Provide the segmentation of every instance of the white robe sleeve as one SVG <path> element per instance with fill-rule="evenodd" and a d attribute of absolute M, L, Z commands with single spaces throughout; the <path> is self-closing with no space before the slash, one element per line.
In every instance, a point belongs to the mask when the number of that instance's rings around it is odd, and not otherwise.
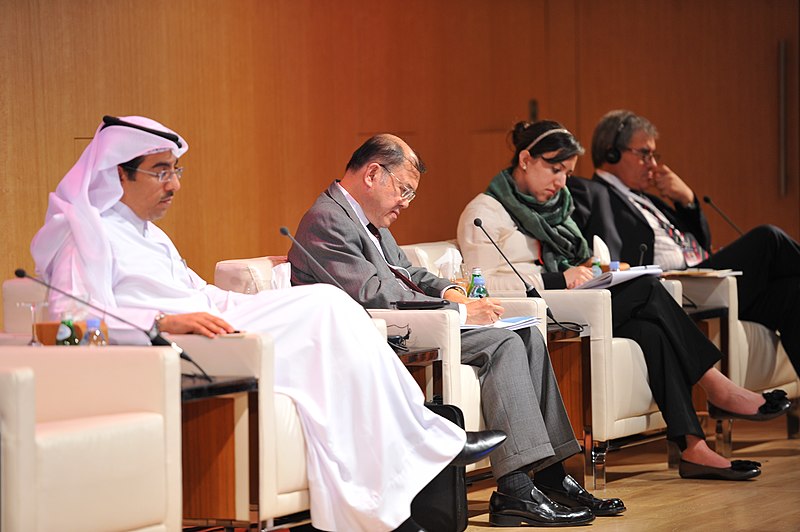
<path fill-rule="evenodd" d="M 150 329 L 159 310 L 155 309 L 124 307 L 116 307 L 110 308 L 99 303 L 91 298 L 90 291 L 83 279 L 84 267 L 73 240 L 69 239 L 63 244 L 52 262 L 49 283 L 65 292 L 83 300 L 87 301 L 145 329 Z M 98 317 L 104 320 L 109 328 L 131 328 L 128 325 L 53 290 L 49 290 L 48 299 L 48 312 L 52 320 L 61 320 L 68 316 L 76 320 L 82 320 L 94 316 Z"/>

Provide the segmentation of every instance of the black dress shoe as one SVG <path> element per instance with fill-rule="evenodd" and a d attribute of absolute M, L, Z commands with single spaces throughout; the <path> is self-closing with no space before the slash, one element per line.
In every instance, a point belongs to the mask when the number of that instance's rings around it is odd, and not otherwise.
<path fill-rule="evenodd" d="M 757 414 L 738 414 L 727 411 L 716 406 L 709 402 L 708 405 L 708 412 L 710 417 L 716 419 L 741 419 L 755 421 L 765 421 L 773 419 L 787 412 L 791 406 L 791 401 L 787 399 L 785 391 L 781 390 L 773 390 L 773 391 L 761 393 L 766 402 L 758 408 Z"/>
<path fill-rule="evenodd" d="M 679 466 L 679 473 L 681 478 L 692 479 L 723 480 L 745 480 L 756 477 L 761 474 L 760 463 L 755 461 L 745 460 L 733 460 L 730 467 L 726 468 L 719 468 L 692 463 L 681 459 Z"/>
<path fill-rule="evenodd" d="M 537 486 L 542 492 L 555 502 L 570 508 L 586 507 L 590 509 L 595 516 L 609 516 L 619 514 L 627 510 L 622 500 L 618 498 L 602 499 L 597 498 L 587 491 L 571 476 L 567 475 L 563 480 L 562 484 L 562 488 L 557 489 L 544 486 Z"/>
<path fill-rule="evenodd" d="M 463 449 L 453 460 L 450 465 L 458 467 L 462 467 L 479 461 L 487 456 L 501 444 L 506 440 L 507 436 L 503 431 L 495 430 L 487 430 L 476 432 L 467 432 L 467 438 Z"/>
<path fill-rule="evenodd" d="M 531 489 L 530 499 L 526 500 L 497 492 L 493 492 L 490 501 L 490 522 L 493 526 L 506 527 L 519 527 L 525 524 L 536 526 L 573 526 L 587 524 L 596 519 L 589 508 L 568 508 L 554 502 L 536 488 Z"/>

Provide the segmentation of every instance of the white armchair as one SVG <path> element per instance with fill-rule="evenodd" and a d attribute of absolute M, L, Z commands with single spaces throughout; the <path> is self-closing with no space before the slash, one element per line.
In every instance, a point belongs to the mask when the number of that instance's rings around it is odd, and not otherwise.
<path fill-rule="evenodd" d="M 728 315 L 725 323 L 728 331 L 728 360 L 723 362 L 723 370 L 734 383 L 759 393 L 779 388 L 785 391 L 794 404 L 787 417 L 787 432 L 789 438 L 800 438 L 800 381 L 781 344 L 779 335 L 760 324 L 739 319 L 737 282 L 735 277 L 714 278 L 692 277 L 680 277 L 686 297 L 699 306 L 718 307 L 728 307 Z M 731 448 L 732 419 L 725 422 L 718 420 L 716 427 L 716 438 L 717 448 L 724 456 L 730 456 Z"/>
<path fill-rule="evenodd" d="M 140 531 L 178 531 L 181 527 L 181 469 L 180 370 L 177 354 L 171 348 L 111 347 L 101 349 L 86 347 L 38 347 L 5 345 L 0 349 L 0 529 L 10 532 L 135 530 Z"/>
<path fill-rule="evenodd" d="M 458 314 L 451 310 L 404 311 L 379 309 L 368 309 L 373 318 L 379 318 L 391 329 L 393 325 L 402 328 L 409 326 L 413 332 L 409 341 L 409 347 L 439 347 L 441 351 L 443 386 L 443 402 L 457 406 L 463 411 L 466 431 L 481 430 L 485 428 L 480 405 L 480 390 L 477 370 L 472 366 L 460 364 L 460 327 Z M 222 288 L 234 290 L 243 286 L 251 286 L 254 279 L 271 279 L 271 269 L 275 257 L 261 257 L 257 258 L 221 261 L 216 265 L 215 284 Z M 546 339 L 545 306 L 540 299 L 513 298 L 503 301 L 508 316 L 539 316 L 541 320 L 540 329 Z M 467 467 L 467 471 L 486 467 L 490 464 L 487 459 Z M 428 390 L 432 389 L 432 377 L 429 373 L 427 381 Z M 267 288 L 269 283 L 259 285 Z"/>
<path fill-rule="evenodd" d="M 605 461 L 608 450 L 654 434 L 660 434 L 666 425 L 649 389 L 647 369 L 641 347 L 631 339 L 613 338 L 610 293 L 606 290 L 544 290 L 540 293 L 558 320 L 590 325 L 591 373 L 591 420 L 584 420 L 583 442 L 585 470 L 588 485 L 591 479 L 594 488 L 602 489 L 605 484 Z M 449 248 L 457 248 L 456 240 L 401 246 L 412 264 L 432 268 L 434 262 Z M 488 279 L 490 295 L 519 296 L 525 293 L 522 284 L 518 279 L 500 286 L 491 284 L 492 279 Z M 681 300 L 680 283 L 670 282 L 667 288 L 677 300 Z"/>
<path fill-rule="evenodd" d="M 272 341 L 268 335 L 247 334 L 218 338 L 213 340 L 197 335 L 170 335 L 208 374 L 216 376 L 255 376 L 259 382 L 257 410 L 258 457 L 258 499 L 252 502 L 257 505 L 259 521 L 268 529 L 281 528 L 285 525 L 306 522 L 309 503 L 305 456 L 305 442 L 295 404 L 286 396 L 274 392 Z M 30 337 L 31 319 L 29 310 L 18 306 L 17 302 L 45 301 L 47 289 L 27 279 L 10 279 L 3 282 L 4 328 L 5 334 L 0 335 L 0 344 L 25 344 Z M 240 520 L 250 521 L 249 508 L 245 508 Z M 182 512 L 179 500 L 178 522 L 180 526 Z"/>

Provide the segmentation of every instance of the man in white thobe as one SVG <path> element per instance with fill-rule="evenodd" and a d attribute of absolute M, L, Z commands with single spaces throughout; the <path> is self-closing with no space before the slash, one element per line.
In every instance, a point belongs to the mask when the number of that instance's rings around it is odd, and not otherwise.
<path fill-rule="evenodd" d="M 211 337 L 243 329 L 271 333 L 275 347 L 275 391 L 292 397 L 298 408 L 306 441 L 312 523 L 321 530 L 376 531 L 415 526 L 409 517 L 411 499 L 456 456 L 463 457 L 466 437 L 464 431 L 424 408 L 421 391 L 358 304 L 341 291 L 328 285 L 280 290 L 251 295 L 228 292 L 208 284 L 187 267 L 171 240 L 152 222 L 164 216 L 181 186 L 178 161 L 188 148 L 185 140 L 159 123 L 142 117 L 106 118 L 88 147 L 50 196 L 45 224 L 30 245 L 38 273 L 61 290 L 90 298 L 93 303 L 145 329 L 155 326 L 164 333 L 199 333 Z M 50 310 L 57 314 L 69 310 L 70 300 L 51 290 Z M 107 315 L 109 327 L 127 327 Z"/>

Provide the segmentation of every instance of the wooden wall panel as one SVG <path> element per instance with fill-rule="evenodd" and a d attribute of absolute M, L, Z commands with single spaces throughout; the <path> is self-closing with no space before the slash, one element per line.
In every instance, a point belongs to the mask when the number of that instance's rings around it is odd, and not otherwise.
<path fill-rule="evenodd" d="M 708 195 L 745 230 L 766 222 L 781 226 L 796 238 L 800 237 L 800 151 L 798 147 L 798 22 L 800 18 L 797 0 L 726 0 L 642 2 L 638 0 L 611 0 L 602 2 L 581 1 L 576 20 L 579 124 L 577 132 L 588 149 L 595 124 L 610 109 L 628 108 L 650 118 L 660 130 L 658 148 L 667 164 L 694 189 L 699 198 Z M 788 40 L 789 150 L 789 194 L 783 198 L 777 196 L 778 166 L 778 40 Z M 723 245 L 738 236 L 718 215 L 707 208 L 716 246 Z M 577 169 L 584 176 L 591 172 L 591 160 L 585 156 Z"/>

